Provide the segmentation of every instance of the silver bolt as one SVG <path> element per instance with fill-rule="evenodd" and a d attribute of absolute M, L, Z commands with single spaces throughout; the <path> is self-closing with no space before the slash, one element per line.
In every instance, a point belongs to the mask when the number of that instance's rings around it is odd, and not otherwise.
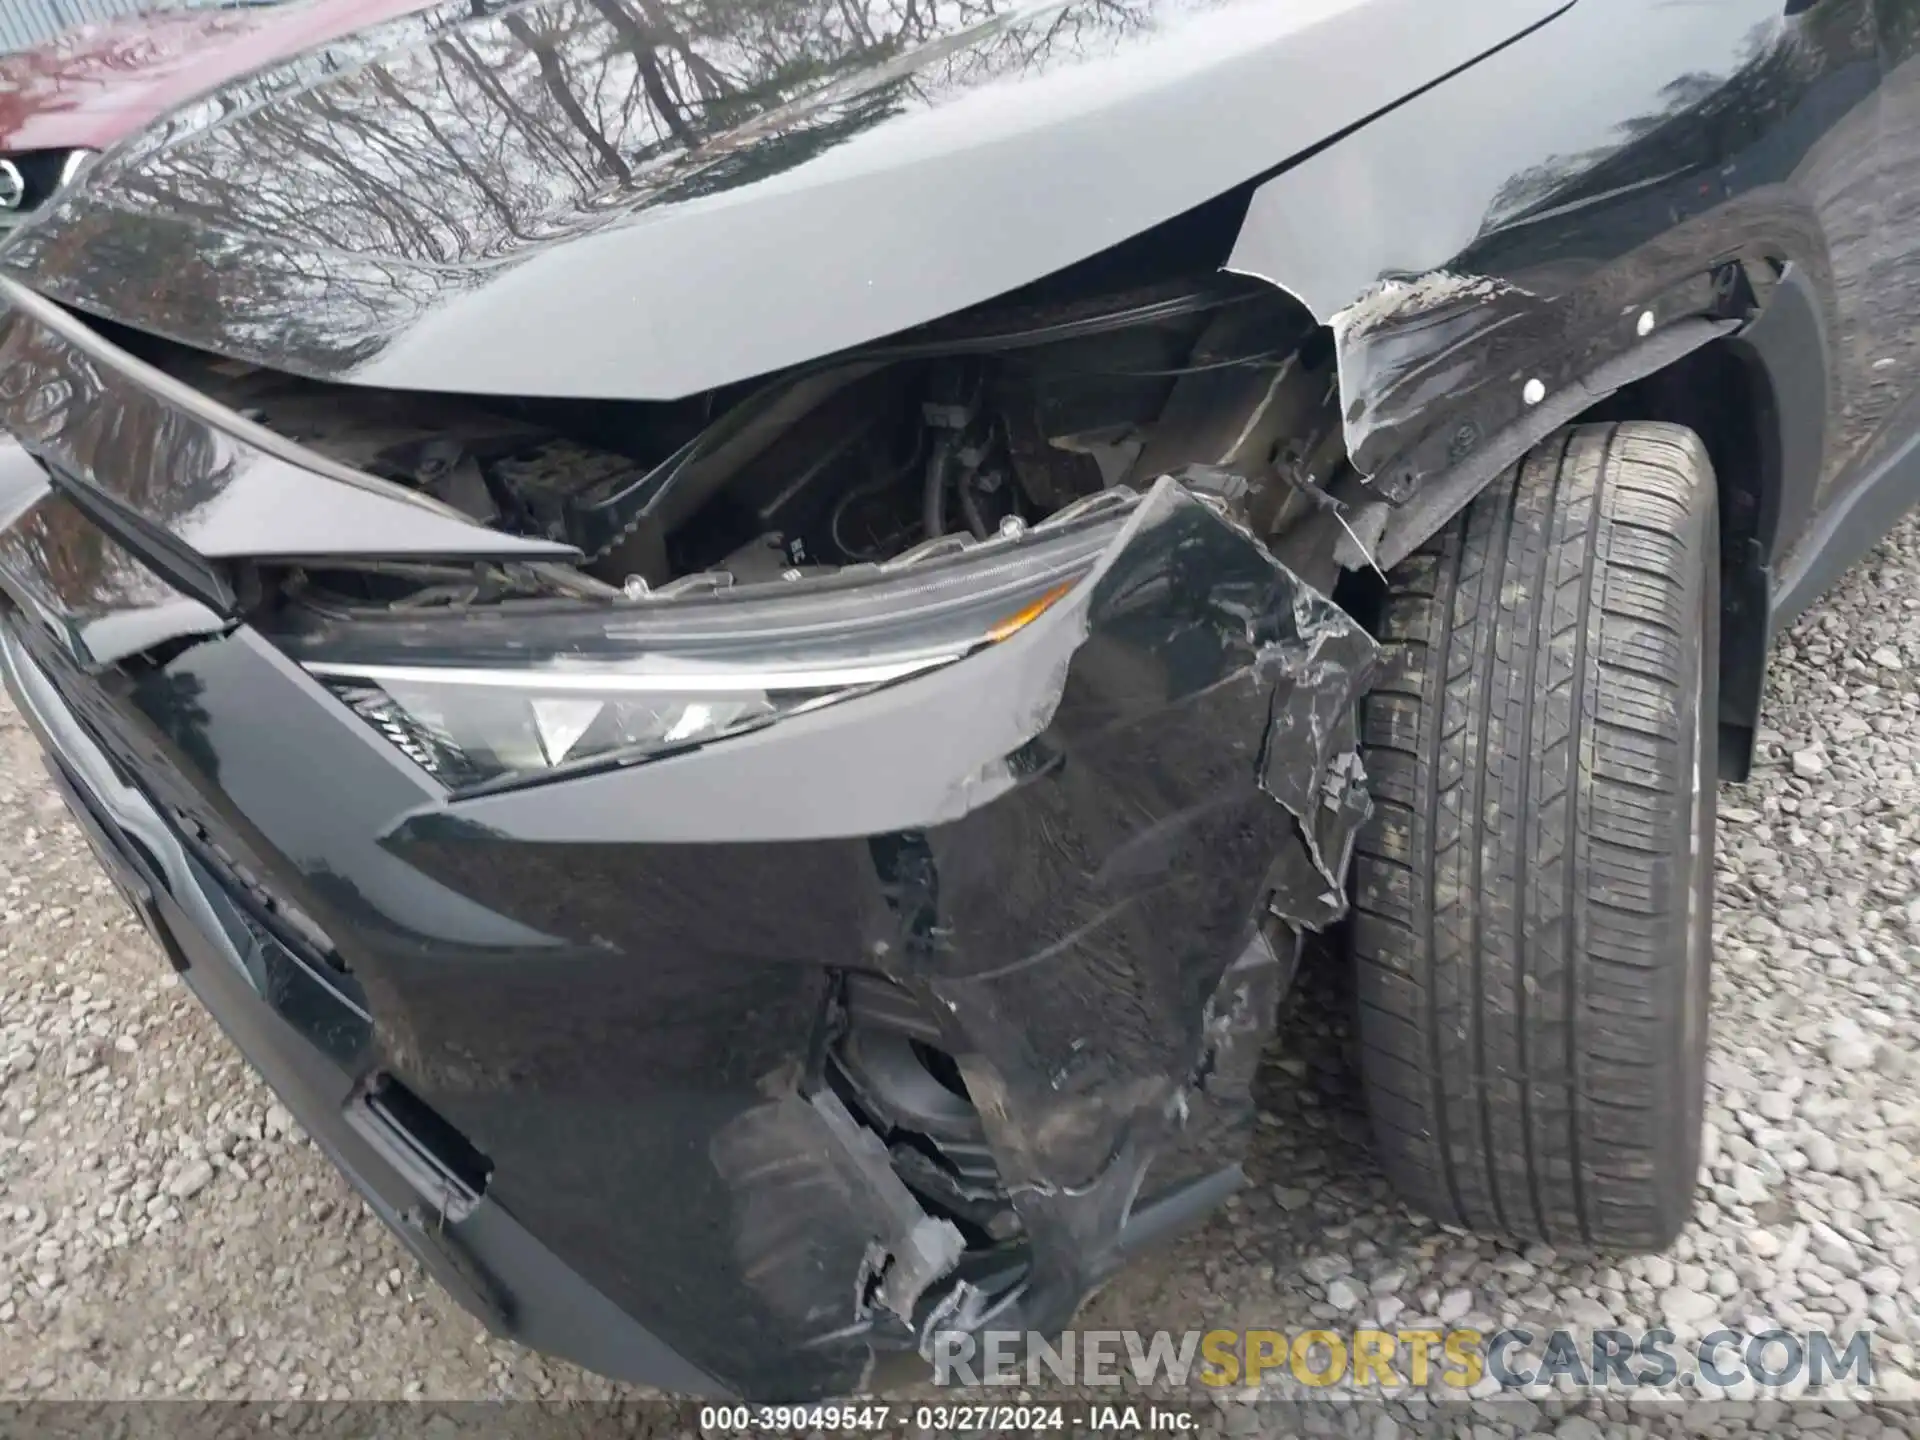
<path fill-rule="evenodd" d="M 635 600 L 647 598 L 651 591 L 649 583 L 644 577 L 637 575 L 628 575 L 624 580 L 622 588 L 625 598 Z"/>
<path fill-rule="evenodd" d="M 1017 515 L 1010 514 L 999 521 L 998 532 L 1001 537 L 1009 540 L 1018 539 L 1026 533 L 1028 527 L 1024 519 Z"/>
<path fill-rule="evenodd" d="M 1638 336 L 1643 337 L 1650 335 L 1655 327 L 1656 319 L 1654 312 L 1650 309 L 1642 312 L 1637 320 L 1636 329 Z"/>
<path fill-rule="evenodd" d="M 1529 406 L 1538 404 L 1545 398 L 1546 388 L 1543 382 L 1536 377 L 1528 380 L 1523 388 L 1523 400 Z"/>

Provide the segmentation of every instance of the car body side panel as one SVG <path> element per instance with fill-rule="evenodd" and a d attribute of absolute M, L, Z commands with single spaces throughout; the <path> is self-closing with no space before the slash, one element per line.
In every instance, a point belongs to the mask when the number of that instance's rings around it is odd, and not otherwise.
<path fill-rule="evenodd" d="M 1827 412 L 1836 366 L 1829 328 L 1823 321 L 1823 300 L 1808 268 L 1790 264 L 1759 317 L 1728 342 L 1730 351 L 1751 369 L 1762 397 L 1759 430 L 1773 451 L 1760 457 L 1763 471 L 1779 481 L 1767 487 L 1755 526 L 1759 553 L 1770 566 L 1776 565 L 1790 546 L 1804 536 L 1817 509 L 1826 455 L 1845 446 L 1844 436 L 1829 436 L 1829 426 L 1840 418 Z"/>
<path fill-rule="evenodd" d="M 410 38 L 334 46 L 324 69 L 309 59 L 251 77 L 184 110 L 96 164 L 86 181 L 21 234 L 8 262 L 48 294 L 175 339 L 316 376 L 400 388 L 586 397 L 673 398 L 778 369 L 952 313 L 1039 278 L 1214 198 L 1553 16 L 1568 0 L 1478 0 L 1464 8 L 1411 0 L 1098 0 L 926 8 L 788 0 L 766 26 L 749 10 L 727 22 L 692 4 L 557 0 L 452 20 L 452 7 L 408 21 Z"/>
<path fill-rule="evenodd" d="M 1879 246 L 1859 285 L 1870 303 L 1860 312 L 1858 325 L 1839 339 L 1849 358 L 1856 358 L 1861 377 L 1839 422 L 1847 466 L 1829 466 L 1815 498 L 1813 518 L 1780 561 L 1775 616 L 1781 624 L 1803 611 L 1840 573 L 1870 550 L 1920 498 L 1920 301 L 1920 8 L 1910 0 L 1876 0 L 1879 42 L 1884 70 L 1876 147 L 1861 163 L 1871 166 Z"/>

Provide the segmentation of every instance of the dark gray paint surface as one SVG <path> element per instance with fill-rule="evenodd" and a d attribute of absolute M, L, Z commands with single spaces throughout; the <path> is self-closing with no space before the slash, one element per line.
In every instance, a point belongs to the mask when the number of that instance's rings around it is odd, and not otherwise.
<path fill-rule="evenodd" d="M 11 263 L 45 292 L 171 337 L 307 373 L 402 388 L 628 398 L 671 398 L 770 371 L 949 314 L 1090 255 L 1231 188 L 1553 14 L 1565 0 L 1480 0 L 1464 8 L 1411 0 L 1075 0 L 1061 5 L 788 3 L 763 16 L 620 0 L 561 0 L 473 16 L 449 6 L 233 85 L 103 159 L 83 186 L 24 235 Z"/>
<path fill-rule="evenodd" d="M 1528 380 L 1565 395 L 1661 335 L 1682 341 L 1765 312 L 1772 264 L 1791 263 L 1831 363 L 1775 397 L 1827 439 L 1815 492 L 1881 524 L 1911 477 L 1917 128 L 1909 0 L 1577 5 L 1446 80 L 1547 10 L 1493 1 L 1455 8 L 1377 0 L 934 13 L 909 34 L 835 6 L 763 4 L 732 21 L 687 4 L 559 0 L 468 18 L 452 6 L 252 80 L 130 144 L 10 256 L 50 293 L 171 335 L 339 380 L 594 395 L 676 394 L 853 344 L 1023 283 L 1191 204 L 1263 177 L 1233 262 L 1297 291 L 1335 327 L 1353 453 L 1381 489 L 1407 497 L 1524 424 Z M 1325 924 L 1362 799 L 1346 724 L 1373 657 L 1357 627 L 1244 534 L 1166 480 L 1123 523 L 1085 587 L 1006 644 L 913 680 L 658 762 L 485 796 L 449 796 L 254 630 L 230 627 L 141 672 L 88 678 L 50 625 L 22 640 L 117 764 L 325 927 L 364 984 L 376 1019 L 363 1064 L 389 1068 L 497 1164 L 489 1199 L 705 1375 L 763 1396 L 845 1390 L 918 1338 L 863 1304 L 852 1266 L 878 1238 L 834 1198 L 835 1157 L 796 1107 L 847 970 L 881 972 L 920 997 L 986 1108 L 1034 1250 L 1019 1319 L 1052 1325 L 1120 1258 L 1136 1192 L 1218 1177 L 1251 1108 L 1246 1084 L 1283 970 L 1266 919 Z M 258 468 L 223 429 L 122 390 L 14 317 L 8 423 L 168 534 L 259 551 L 279 516 L 210 527 L 225 476 Z M 0 581 L 63 620 L 167 602 L 152 547 L 105 545 L 69 496 L 30 497 Z M 1764 530 L 1758 475 L 1729 475 L 1728 539 L 1800 557 L 1859 529 L 1830 523 L 1800 545 Z M 1299 149 L 1433 80 L 1441 83 L 1305 159 Z M 118 433 L 79 413 L 92 385 L 123 402 Z M 471 640 L 456 616 L 427 660 Z"/>

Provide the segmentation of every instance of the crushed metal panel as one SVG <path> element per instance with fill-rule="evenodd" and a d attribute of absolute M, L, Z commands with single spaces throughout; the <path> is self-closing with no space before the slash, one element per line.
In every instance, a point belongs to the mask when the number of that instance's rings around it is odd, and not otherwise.
<path fill-rule="evenodd" d="M 137 531 L 147 555 L 174 555 L 187 570 L 205 570 L 205 560 L 245 557 L 436 556 L 515 559 L 569 558 L 572 548 L 491 530 L 418 492 L 330 461 L 218 405 L 117 346 L 50 302 L 0 275 L 0 425 L 44 465 L 56 488 L 90 511 L 94 523 Z"/>
<path fill-rule="evenodd" d="M 873 1186 L 880 1136 L 850 1135 L 803 1057 L 720 1122 L 707 1147 L 731 1218 L 704 1269 L 763 1317 L 768 1334 L 819 1359 L 811 1393 L 845 1393 L 881 1354 L 917 1350 L 936 1326 L 1058 1327 L 1123 1257 L 1133 1220 L 1188 1185 L 1216 1195 L 1231 1178 L 1251 1121 L 1250 1076 L 1273 1019 L 1290 940 L 1275 914 L 1309 925 L 1337 916 L 1346 828 L 1360 805 L 1349 715 L 1375 667 L 1375 645 L 1347 614 L 1276 560 L 1247 530 L 1168 477 L 1120 514 L 1085 578 L 1021 632 L 956 664 L 705 750 L 596 776 L 459 800 L 402 822 L 382 844 L 432 873 L 479 884 L 479 858 L 496 851 L 512 868 L 485 871 L 487 894 L 549 893 L 559 882 L 515 880 L 528 866 L 619 862 L 606 905 L 589 916 L 542 915 L 620 953 L 708 975 L 759 962 L 768 978 L 827 969 L 876 971 L 912 995 L 966 1084 L 1030 1259 L 1011 1293 L 948 1270 L 944 1237 Z M 702 1337 L 696 1358 L 727 1379 L 746 1362 L 727 1336 Z M 631 907 L 632 894 L 673 895 L 670 906 Z M 468 1127 L 498 1160 L 503 1144 L 476 1122 Z"/>
<path fill-rule="evenodd" d="M 829 1090 L 813 1095 L 813 1103 L 859 1168 L 861 1180 L 887 1227 L 870 1248 L 857 1304 L 863 1308 L 876 1303 L 911 1325 L 917 1304 L 927 1288 L 956 1267 L 965 1249 L 964 1239 L 952 1223 L 926 1215 L 891 1166 L 886 1147 L 876 1135 L 860 1126 Z"/>
<path fill-rule="evenodd" d="M 1738 321 L 1690 319 L 1675 323 L 1629 353 L 1599 366 L 1593 373 L 1546 397 L 1524 420 L 1507 428 L 1471 456 L 1427 479 L 1408 501 L 1385 515 L 1373 557 L 1382 568 L 1392 568 L 1418 549 L 1490 481 L 1553 431 L 1634 380 L 1650 374 L 1738 328 Z"/>
<path fill-rule="evenodd" d="M 872 1362 L 868 1334 L 886 1311 L 899 1335 L 906 1336 L 923 1293 L 957 1265 L 965 1244 L 954 1225 L 926 1214 L 891 1168 L 881 1140 L 860 1126 L 831 1092 L 819 1092 L 810 1101 L 794 1093 L 742 1111 L 714 1136 L 711 1161 L 732 1192 L 731 1235 L 739 1270 L 764 1304 L 818 1358 L 832 1385 L 851 1392 L 864 1384 Z"/>
<path fill-rule="evenodd" d="M 1246 532 L 1167 478 L 1156 485 L 1054 622 L 1058 683 L 1037 731 L 995 777 L 970 776 L 963 815 L 938 829 L 875 838 L 872 852 L 898 923 L 878 963 L 941 1020 L 1033 1248 L 1028 1305 L 1058 1321 L 1105 1271 L 1157 1155 L 1180 1146 L 1201 1094 L 1230 1108 L 1274 1017 L 1248 1008 L 1273 998 L 1279 965 L 1255 928 L 1264 906 L 1298 925 L 1321 927 L 1344 912 L 1344 860 L 1367 809 L 1352 713 L 1374 667 L 1375 645 L 1349 616 L 1282 566 Z M 985 861 L 1021 855 L 1021 881 Z M 1022 804 L 977 803 L 1018 786 Z M 1022 778 L 1045 771 L 1056 784 L 1021 785 Z"/>

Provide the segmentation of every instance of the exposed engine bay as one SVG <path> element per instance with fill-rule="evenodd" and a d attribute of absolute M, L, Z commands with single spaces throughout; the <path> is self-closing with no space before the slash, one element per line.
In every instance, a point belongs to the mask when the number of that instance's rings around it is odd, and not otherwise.
<path fill-rule="evenodd" d="M 1274 537 L 1320 517 L 1298 569 L 1331 587 L 1325 560 L 1340 549 L 1348 566 L 1363 558 L 1386 513 L 1345 462 L 1331 337 L 1273 287 L 1216 272 L 1205 279 L 1022 303 L 1018 297 L 860 351 L 763 380 L 666 403 L 489 400 L 339 387 L 210 357 L 139 334 L 125 337 L 130 349 L 253 420 L 346 465 L 417 489 L 489 527 L 577 546 L 587 574 L 631 597 L 798 578 L 850 566 L 889 564 L 1024 530 L 1101 495 L 1175 473 L 1227 505 L 1259 536 Z M 389 566 L 370 593 L 342 596 L 414 604 L 456 602 L 473 587 L 430 566 Z"/>
<path fill-rule="evenodd" d="M 578 547 L 587 574 L 627 601 L 810 578 L 852 567 L 891 567 L 1008 536 L 1143 492 L 1169 472 L 1263 538 L 1306 580 L 1330 592 L 1342 566 L 1362 563 L 1385 510 L 1345 459 L 1331 337 L 1273 287 L 1217 273 L 1203 280 L 994 307 L 882 346 L 756 383 L 664 405 L 478 400 L 338 387 L 206 357 L 136 335 L 127 344 L 248 418 L 348 466 L 419 490 L 489 527 Z M 884 1147 L 875 1153 L 953 1249 L 917 1285 L 950 1268 L 971 1294 L 1001 1293 L 1026 1270 L 1029 1236 L 962 1070 L 924 999 L 878 971 L 849 970 L 843 977 L 825 1058 L 831 1102 Z M 331 609 L 378 604 L 403 609 L 479 603 L 540 593 L 542 574 L 517 567 L 387 563 L 285 572 L 282 597 Z M 885 1307 L 876 1270 L 872 1306 Z"/>

